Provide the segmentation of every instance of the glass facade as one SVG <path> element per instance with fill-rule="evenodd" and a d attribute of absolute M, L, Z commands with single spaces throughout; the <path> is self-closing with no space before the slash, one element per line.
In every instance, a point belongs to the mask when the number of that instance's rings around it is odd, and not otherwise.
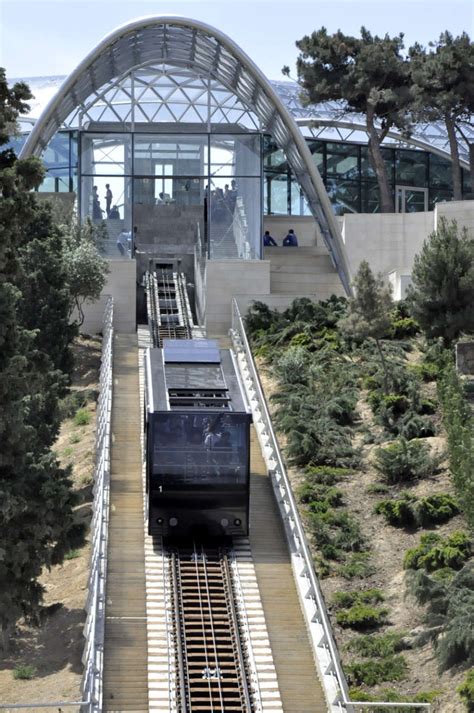
<path fill-rule="evenodd" d="M 147 250 L 151 245 L 170 251 L 173 245 L 180 245 L 184 253 L 192 253 L 198 224 L 201 236 L 205 238 L 208 255 L 211 259 L 227 258 L 258 259 L 261 255 L 261 137 L 259 133 L 239 134 L 212 134 L 98 133 L 80 132 L 80 165 L 81 177 L 80 214 L 97 222 L 104 221 L 108 234 L 108 253 L 127 256 L 128 251 L 124 247 L 133 241 L 135 248 Z"/>
<path fill-rule="evenodd" d="M 351 212 L 374 213 L 379 211 L 378 185 L 369 160 L 367 145 L 306 139 L 315 163 L 320 173 L 336 214 Z M 421 150 L 394 148 L 382 149 L 394 198 L 403 195 L 403 205 L 399 204 L 399 210 L 410 212 L 432 209 L 438 201 L 452 200 L 451 164 L 449 160 Z M 283 152 L 275 145 L 270 136 L 265 136 L 264 141 L 264 207 L 267 214 L 308 215 L 309 211 L 303 196 L 298 194 L 298 187 L 292 176 Z M 470 194 L 469 172 L 462 169 L 463 185 L 463 196 Z"/>

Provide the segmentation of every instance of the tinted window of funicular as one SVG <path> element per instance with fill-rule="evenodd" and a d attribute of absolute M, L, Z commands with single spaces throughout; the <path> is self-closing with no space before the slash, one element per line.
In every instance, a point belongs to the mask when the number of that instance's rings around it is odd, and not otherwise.
<path fill-rule="evenodd" d="M 154 421 L 153 457 L 153 485 L 161 484 L 164 488 L 191 484 L 200 485 L 228 485 L 245 484 L 247 476 L 248 452 L 248 417 L 244 415 L 225 413 L 194 414 L 174 412 L 156 415 Z"/>

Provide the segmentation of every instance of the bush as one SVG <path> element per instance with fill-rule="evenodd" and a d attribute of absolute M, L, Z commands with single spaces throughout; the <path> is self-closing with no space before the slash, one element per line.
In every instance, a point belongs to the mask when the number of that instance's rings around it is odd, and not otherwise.
<path fill-rule="evenodd" d="M 356 630 L 360 630 L 373 629 L 385 623 L 388 610 L 379 607 L 375 607 L 365 604 L 357 604 L 347 609 L 343 609 L 337 612 L 336 617 L 337 623 L 344 628 L 352 628 Z"/>
<path fill-rule="evenodd" d="M 398 632 L 392 632 L 387 634 L 377 635 L 361 635 L 353 638 L 347 645 L 347 649 L 356 653 L 364 657 L 384 657 L 391 656 L 401 649 L 400 642 L 405 634 Z"/>
<path fill-rule="evenodd" d="M 474 713 L 474 669 L 470 669 L 472 670 L 468 671 L 465 679 L 461 685 L 456 689 L 460 697 L 463 701 L 467 709 L 468 713 Z"/>
<path fill-rule="evenodd" d="M 398 681 L 406 678 L 408 667 L 405 658 L 401 655 L 389 656 L 381 660 L 371 660 L 349 664 L 346 668 L 348 675 L 350 684 L 373 686 L 386 681 Z"/>
<path fill-rule="evenodd" d="M 346 607 L 350 607 L 355 604 L 364 603 L 380 603 L 385 599 L 382 591 L 376 588 L 372 588 L 364 591 L 349 592 L 345 591 L 335 592 L 332 599 L 332 603 L 337 609 Z"/>
<path fill-rule="evenodd" d="M 439 462 L 431 457 L 429 447 L 421 442 L 415 440 L 407 442 L 405 438 L 400 438 L 399 440 L 383 448 L 376 449 L 375 454 L 375 468 L 389 483 L 394 484 L 426 476 L 433 473 Z"/>
<path fill-rule="evenodd" d="M 37 672 L 36 668 L 30 665 L 24 665 L 16 667 L 13 671 L 13 675 L 14 679 L 21 680 L 31 680 L 36 676 Z"/>
<path fill-rule="evenodd" d="M 339 567 L 338 574 L 348 580 L 357 578 L 361 579 L 369 577 L 376 571 L 374 566 L 370 561 L 371 554 L 367 552 L 355 552 L 350 555 L 347 562 Z"/>
<path fill-rule="evenodd" d="M 91 421 L 92 417 L 91 412 L 85 409 L 79 409 L 74 417 L 74 425 L 79 426 L 88 425 Z"/>
<path fill-rule="evenodd" d="M 391 324 L 390 329 L 390 337 L 396 339 L 403 339 L 414 336 L 420 331 L 419 326 L 413 318 L 409 317 L 399 319 L 395 319 Z"/>
<path fill-rule="evenodd" d="M 434 363 L 425 361 L 421 364 L 409 365 L 409 369 L 418 377 L 425 382 L 429 382 L 436 381 L 438 377 L 439 373 L 439 366 Z"/>
<path fill-rule="evenodd" d="M 323 466 L 311 466 L 306 469 L 306 475 L 312 482 L 330 486 L 343 479 L 344 477 L 352 474 L 353 470 L 348 468 Z"/>
<path fill-rule="evenodd" d="M 448 567 L 452 569 L 460 569 L 470 556 L 471 550 L 471 542 L 468 536 L 464 533 L 459 531 L 453 533 L 445 539 L 435 533 L 430 533 L 422 535 L 418 546 L 407 550 L 404 560 L 404 569 L 424 569 L 429 572 Z"/>
<path fill-rule="evenodd" d="M 400 419 L 393 430 L 400 436 L 408 440 L 412 440 L 418 438 L 424 438 L 434 436 L 436 432 L 434 424 L 430 419 L 425 416 L 421 416 L 410 410 Z"/>
<path fill-rule="evenodd" d="M 276 363 L 276 368 L 278 376 L 283 383 L 291 384 L 300 383 L 304 384 L 307 383 L 306 369 L 308 362 L 308 354 L 307 350 L 300 346 L 295 346 L 287 348 Z"/>
<path fill-rule="evenodd" d="M 383 515 L 389 524 L 398 527 L 420 526 L 424 527 L 445 522 L 457 514 L 459 510 L 455 500 L 449 494 L 436 494 L 419 499 L 409 493 L 402 493 L 400 499 L 388 499 L 380 501 L 374 508 L 374 513 Z"/>
<path fill-rule="evenodd" d="M 412 697 L 401 694 L 392 689 L 382 689 L 377 694 L 373 695 L 364 690 L 357 688 L 350 688 L 350 698 L 355 701 L 364 701 L 371 702 L 376 701 L 422 703 L 432 703 L 441 692 L 437 691 L 421 692 Z M 389 708 L 390 713 L 412 713 L 416 708 L 404 706 L 402 705 Z M 367 710 L 371 713 L 387 713 L 387 707 L 371 707 Z"/>

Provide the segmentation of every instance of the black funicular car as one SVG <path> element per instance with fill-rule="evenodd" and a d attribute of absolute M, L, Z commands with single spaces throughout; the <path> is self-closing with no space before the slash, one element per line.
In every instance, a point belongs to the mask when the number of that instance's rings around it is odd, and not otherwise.
<path fill-rule="evenodd" d="M 238 372 L 234 354 L 228 349 L 219 349 L 217 343 L 211 340 L 170 340 L 163 340 L 163 348 L 148 349 L 145 356 L 145 408 L 146 472 L 148 500 L 148 528 L 150 534 L 177 537 L 202 536 L 235 536 L 248 534 L 249 506 L 250 434 L 251 415 Z"/>

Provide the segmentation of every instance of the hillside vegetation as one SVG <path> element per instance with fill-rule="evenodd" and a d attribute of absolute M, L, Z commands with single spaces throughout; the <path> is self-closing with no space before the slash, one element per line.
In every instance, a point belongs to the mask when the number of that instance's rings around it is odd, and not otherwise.
<path fill-rule="evenodd" d="M 367 335 L 347 327 L 352 317 L 344 297 L 313 304 L 309 299 L 297 299 L 283 314 L 256 302 L 247 317 L 247 327 L 299 504 L 354 700 L 435 701 L 434 710 L 455 711 L 470 709 L 468 668 L 474 664 L 474 572 L 471 535 L 474 522 L 472 491 L 474 453 L 472 413 L 463 386 L 454 369 L 452 351 L 437 342 L 426 342 L 404 304 L 390 308 L 381 333 Z M 464 705 L 454 690 L 460 685 Z"/>

